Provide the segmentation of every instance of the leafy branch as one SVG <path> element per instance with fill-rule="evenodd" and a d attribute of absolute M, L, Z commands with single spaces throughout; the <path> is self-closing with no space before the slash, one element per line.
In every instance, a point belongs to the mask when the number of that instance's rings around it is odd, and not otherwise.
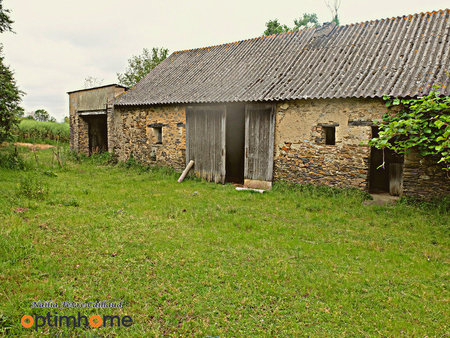
<path fill-rule="evenodd" d="M 388 108 L 395 108 L 396 113 L 390 112 L 383 115 L 382 121 L 376 122 L 380 130 L 378 137 L 374 138 L 369 141 L 369 145 L 382 149 L 386 148 L 391 149 L 399 154 L 403 154 L 411 150 L 415 150 L 422 156 L 432 156 L 438 158 L 437 163 L 442 163 L 445 170 L 450 170 L 450 96 L 440 96 L 439 86 L 434 86 L 428 96 L 408 99 L 403 99 L 396 97 L 384 96 L 385 103 Z"/>

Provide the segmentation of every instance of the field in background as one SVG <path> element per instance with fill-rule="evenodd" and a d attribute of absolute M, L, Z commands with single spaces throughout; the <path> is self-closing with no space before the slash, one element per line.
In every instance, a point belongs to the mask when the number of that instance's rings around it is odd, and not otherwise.
<path fill-rule="evenodd" d="M 232 185 L 218 185 L 193 179 L 177 184 L 177 174 L 168 169 L 144 168 L 132 162 L 111 166 L 109 155 L 105 154 L 88 159 L 64 153 L 64 169 L 51 164 L 51 150 L 39 151 L 38 165 L 29 149 L 20 148 L 26 170 L 0 168 L 0 314 L 0 334 L 37 335 L 41 333 L 21 327 L 20 318 L 26 314 L 54 314 L 54 310 L 30 308 L 31 302 L 41 300 L 88 302 L 97 300 L 126 301 L 122 310 L 80 310 L 83 315 L 101 314 L 130 315 L 134 323 L 131 327 L 65 330 L 71 333 L 96 333 L 103 335 L 255 336 L 338 335 L 441 336 L 449 333 L 448 320 L 449 215 L 445 209 L 426 209 L 403 204 L 388 206 L 362 206 L 365 194 L 359 191 L 278 184 L 268 193 L 237 192 Z M 77 315 L 79 310 L 57 310 L 58 315 Z M 62 332 L 45 326 L 42 333 Z"/>
<path fill-rule="evenodd" d="M 70 127 L 68 123 L 46 122 L 37 121 L 28 119 L 22 119 L 16 128 L 15 133 L 17 136 L 17 141 L 21 142 L 42 143 L 56 144 L 57 143 L 68 143 L 70 139 Z"/>

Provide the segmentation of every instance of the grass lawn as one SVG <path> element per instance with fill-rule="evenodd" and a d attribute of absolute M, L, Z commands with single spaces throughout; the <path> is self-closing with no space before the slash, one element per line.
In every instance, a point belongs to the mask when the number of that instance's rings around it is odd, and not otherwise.
<path fill-rule="evenodd" d="M 39 166 L 33 165 L 34 157 L 30 150 L 20 149 L 28 163 L 28 171 L 0 169 L 0 334 L 39 335 L 65 332 L 107 336 L 298 336 L 373 336 L 444 336 L 449 334 L 449 216 L 444 210 L 420 208 L 404 204 L 389 206 L 362 206 L 364 194 L 350 190 L 315 189 L 278 184 L 268 193 L 237 192 L 232 185 L 218 185 L 190 178 L 181 184 L 176 182 L 177 174 L 165 169 L 144 170 L 134 166 L 106 166 L 98 159 L 66 162 L 64 169 L 50 168 L 51 150 L 39 151 Z M 19 323 L 23 315 L 44 316 L 48 313 L 58 316 L 108 314 L 132 317 L 131 327 L 69 328 L 25 328 Z M 122 309 L 59 309 L 31 308 L 32 301 L 125 301 Z M 40 199 L 27 197 L 27 192 L 39 190 L 32 178 L 36 177 L 49 192 Z"/>

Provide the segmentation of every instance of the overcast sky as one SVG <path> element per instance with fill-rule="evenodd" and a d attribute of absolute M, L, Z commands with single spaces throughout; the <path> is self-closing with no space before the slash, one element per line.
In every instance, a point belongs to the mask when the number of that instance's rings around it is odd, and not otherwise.
<path fill-rule="evenodd" d="M 14 21 L 13 28 L 16 34 L 6 33 L 1 35 L 6 62 L 13 69 L 20 89 L 26 92 L 23 105 L 27 113 L 43 107 L 59 120 L 68 115 L 68 91 L 84 88 L 85 79 L 90 76 L 102 79 L 104 84 L 117 83 L 116 72 L 124 72 L 129 56 L 140 54 L 143 48 L 166 47 L 170 52 L 242 40 L 261 35 L 265 28 L 264 23 L 277 17 L 282 24 L 293 25 L 293 20 L 303 13 L 317 13 L 321 22 L 330 21 L 331 15 L 323 0 L 294 0 L 290 1 L 202 0 L 179 1 L 171 0 L 76 0 L 3 0 L 4 7 L 12 11 L 11 16 Z M 440 9 L 450 8 L 450 0 L 343 0 L 339 11 L 341 24 L 346 24 Z"/>

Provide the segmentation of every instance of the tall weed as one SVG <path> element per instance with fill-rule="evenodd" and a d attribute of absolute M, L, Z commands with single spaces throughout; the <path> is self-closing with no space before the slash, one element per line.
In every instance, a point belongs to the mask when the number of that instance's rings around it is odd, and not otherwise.
<path fill-rule="evenodd" d="M 36 173 L 28 173 L 22 176 L 17 187 L 17 195 L 20 197 L 24 197 L 32 199 L 36 199 L 40 200 L 45 199 L 48 195 L 48 185 L 46 184 L 40 179 L 36 175 Z"/>

